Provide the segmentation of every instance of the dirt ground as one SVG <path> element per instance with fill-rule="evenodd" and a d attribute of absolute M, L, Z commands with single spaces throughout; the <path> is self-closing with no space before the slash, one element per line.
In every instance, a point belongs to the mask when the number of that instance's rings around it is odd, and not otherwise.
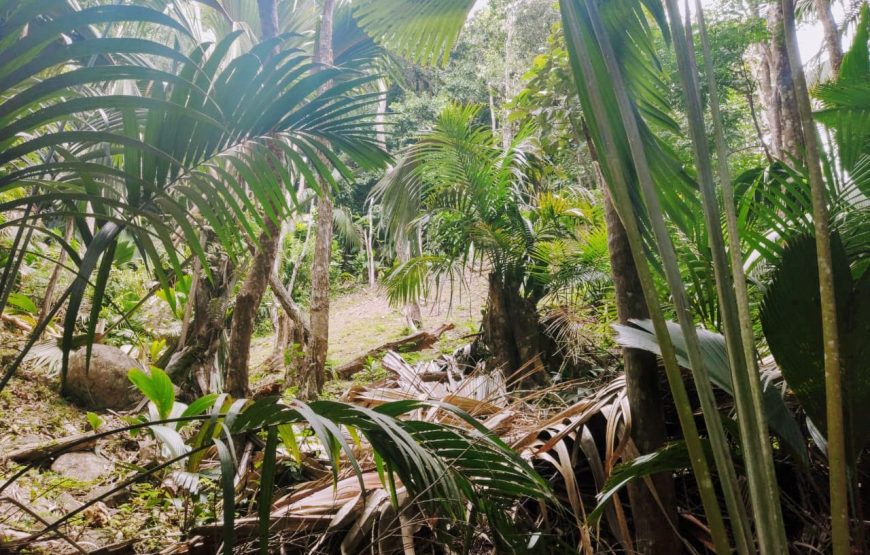
<path fill-rule="evenodd" d="M 332 302 L 330 318 L 330 339 L 329 360 L 336 366 L 344 363 L 389 340 L 407 335 L 409 330 L 401 308 L 391 307 L 382 291 L 363 288 Z M 452 297 L 449 290 L 442 291 L 440 295 L 433 294 L 421 306 L 424 329 L 435 328 L 446 323 L 453 323 L 456 327 L 445 336 L 445 340 L 455 340 L 476 332 L 486 296 L 486 279 L 476 274 L 469 274 L 464 284 L 455 286 Z"/>

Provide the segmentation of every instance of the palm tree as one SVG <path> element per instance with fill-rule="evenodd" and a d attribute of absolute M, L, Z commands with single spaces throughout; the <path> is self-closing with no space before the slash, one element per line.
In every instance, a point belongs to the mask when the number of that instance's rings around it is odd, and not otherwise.
<path fill-rule="evenodd" d="M 489 125 L 480 122 L 478 107 L 451 105 L 442 112 L 432 130 L 421 134 L 416 142 L 401 153 L 399 162 L 374 189 L 373 195 L 382 205 L 385 227 L 390 235 L 407 234 L 413 226 L 423 225 L 431 254 L 422 254 L 400 263 L 387 278 L 388 291 L 393 302 L 404 303 L 424 296 L 430 278 L 441 282 L 454 278 L 468 263 L 477 264 L 488 273 L 489 291 L 477 346 L 492 357 L 493 368 L 503 369 L 511 380 L 521 381 L 520 374 L 529 374 L 533 381 L 546 378 L 546 367 L 554 362 L 555 350 L 541 323 L 537 306 L 549 290 L 539 265 L 549 263 L 541 253 L 544 243 L 569 237 L 576 216 L 567 204 L 554 201 L 554 194 L 542 191 L 535 175 L 537 145 L 531 128 L 520 129 L 506 151 L 499 146 L 500 140 Z"/>
<path fill-rule="evenodd" d="M 6 11 L 8 31 L 0 55 L 7 62 L 2 72 L 2 135 L 3 191 L 29 191 L 2 205 L 6 214 L 21 214 L 2 225 L 39 231 L 41 222 L 59 216 L 72 216 L 87 247 L 83 256 L 64 245 L 78 268 L 78 275 L 31 336 L 31 346 L 61 307 L 67 305 L 63 342 L 64 366 L 74 342 L 75 324 L 85 291 L 93 277 L 94 298 L 86 336 L 92 339 L 117 241 L 122 233 L 130 235 L 164 287 L 168 287 L 172 276 L 183 274 L 181 239 L 209 275 L 208 262 L 194 222 L 204 221 L 232 256 L 245 252 L 244 241 L 255 241 L 259 230 L 291 209 L 283 192 L 302 175 L 311 184 L 319 177 L 332 184 L 332 167 L 347 175 L 348 171 L 338 152 L 364 166 L 375 167 L 385 159 L 367 125 L 352 112 L 375 101 L 372 96 L 348 96 L 346 92 L 369 81 L 364 77 L 345 81 L 338 87 L 323 87 L 340 72 L 332 68 L 310 75 L 311 60 L 297 49 L 281 49 L 280 40 L 267 41 L 236 57 L 230 54 L 241 33 L 232 33 L 213 46 L 193 44 L 186 29 L 167 16 L 141 7 L 115 6 L 72 10 L 62 1 L 37 14 L 30 3 L 17 3 Z M 92 35 L 86 26 L 120 21 L 143 21 L 179 35 L 179 47 L 172 48 L 149 39 Z M 26 249 L 18 242 L 9 257 L 2 288 L 10 291 L 15 275 L 11 271 Z M 61 32 L 85 27 L 83 38 L 57 46 Z M 24 351 L 0 381 L 3 386 L 24 356 Z M 135 94 L 124 94 L 133 78 L 141 85 Z M 89 56 L 94 62 L 81 64 L 82 56 Z"/>

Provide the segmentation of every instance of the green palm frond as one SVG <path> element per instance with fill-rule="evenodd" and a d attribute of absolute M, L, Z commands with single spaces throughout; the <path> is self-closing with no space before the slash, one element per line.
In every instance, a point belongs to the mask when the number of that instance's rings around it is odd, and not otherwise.
<path fill-rule="evenodd" d="M 428 296 L 433 285 L 438 289 L 442 284 L 460 279 L 462 267 L 448 257 L 437 255 L 419 255 L 395 266 L 387 276 L 384 283 L 389 302 L 396 306 L 400 306 L 418 301 Z"/>
<path fill-rule="evenodd" d="M 530 499 L 555 506 L 559 505 L 549 485 L 527 461 L 468 413 L 447 403 L 409 400 L 386 403 L 373 409 L 335 401 L 318 401 L 308 404 L 296 400 L 288 404 L 273 398 L 251 401 L 211 395 L 194 402 L 177 417 L 170 382 L 165 402 L 174 408 L 168 419 L 151 419 L 82 439 L 81 443 L 141 428 L 173 430 L 178 426 L 198 423 L 199 428 L 186 445 L 178 434 L 177 456 L 124 480 L 118 486 L 55 521 L 27 540 L 33 540 L 58 528 L 95 503 L 163 469 L 185 462 L 188 472 L 195 472 L 209 448 L 216 448 L 223 494 L 221 530 L 225 546 L 223 553 L 232 553 L 238 529 L 253 528 L 263 534 L 276 519 L 287 518 L 287 507 L 271 513 L 273 489 L 266 478 L 275 473 L 276 451 L 281 446 L 288 452 L 299 454 L 298 438 L 309 434 L 319 445 L 332 471 L 333 484 L 338 485 L 341 467 L 346 464 L 359 484 L 360 495 L 367 494 L 364 472 L 372 472 L 370 463 L 363 463 L 351 447 L 352 439 L 372 450 L 381 487 L 390 493 L 392 503 L 398 508 L 400 487 L 404 498 L 432 519 L 429 525 L 445 545 L 460 545 L 468 527 L 487 526 L 500 550 L 522 553 L 529 540 L 528 533 L 515 528 L 509 513 L 516 502 Z M 267 438 L 263 460 L 260 498 L 257 517 L 237 519 L 234 489 L 236 462 L 229 447 L 236 436 L 266 432 Z M 458 425 L 452 425 L 407 419 L 408 414 L 425 409 L 445 413 Z M 25 468 L 0 485 L 0 493 L 29 469 Z M 73 443 L 48 454 L 53 457 L 78 444 Z"/>
<path fill-rule="evenodd" d="M 651 14 L 667 37 L 667 27 L 661 3 L 648 1 L 634 1 L 622 3 L 606 3 L 601 6 L 601 16 L 625 76 L 649 165 L 656 183 L 659 200 L 664 210 L 681 231 L 689 235 L 694 229 L 695 216 L 700 210 L 696 183 L 686 172 L 681 161 L 666 141 L 657 136 L 658 131 L 680 132 L 666 99 L 666 82 L 653 46 L 647 14 Z M 635 171 L 629 151 L 628 138 L 624 133 L 616 101 L 612 94 L 604 95 L 605 109 L 604 120 L 600 122 L 591 108 L 588 84 L 581 78 L 582 72 L 576 57 L 578 41 L 584 41 L 586 49 L 596 54 L 590 60 L 601 84 L 612 88 L 612 81 L 606 70 L 582 0 L 566 0 L 561 3 L 564 31 L 574 77 L 590 136 L 598 152 L 605 152 L 599 129 L 605 126 L 612 130 L 620 157 L 618 161 L 629 178 L 630 190 L 636 214 L 644 214 Z M 613 182 L 606 163 L 601 165 L 607 183 Z M 641 231 L 648 228 L 645 217 L 638 216 Z"/>
<path fill-rule="evenodd" d="M 354 15 L 360 27 L 377 42 L 392 51 L 417 63 L 430 64 L 438 62 L 445 63 L 476 0 L 367 0 L 354 3 Z"/>
<path fill-rule="evenodd" d="M 337 236 L 347 248 L 356 250 L 362 247 L 362 231 L 358 224 L 354 221 L 353 216 L 348 208 L 342 206 L 333 208 L 333 226 Z"/>
<path fill-rule="evenodd" d="M 861 172 L 861 166 L 870 163 L 870 51 L 867 44 L 870 39 L 870 9 L 864 3 L 851 49 L 844 55 L 837 80 L 818 85 L 812 93 L 822 102 L 825 108 L 815 114 L 816 118 L 826 126 L 833 130 L 839 159 L 844 169 L 855 177 L 856 184 L 865 195 L 870 195 L 870 180 L 853 174 Z"/>
<path fill-rule="evenodd" d="M 826 430 L 824 367 L 824 346 L 822 342 L 818 271 L 815 266 L 816 248 L 813 234 L 793 238 L 788 244 L 765 295 L 761 312 L 761 321 L 771 352 L 779 365 L 786 380 L 817 430 Z M 870 331 L 870 274 L 865 270 L 853 275 L 850 260 L 839 235 L 832 235 L 833 277 L 835 281 L 836 301 L 842 360 L 849 464 L 854 464 L 868 440 L 868 412 L 865 407 L 870 400 L 870 382 L 867 371 L 869 361 L 867 335 Z"/>

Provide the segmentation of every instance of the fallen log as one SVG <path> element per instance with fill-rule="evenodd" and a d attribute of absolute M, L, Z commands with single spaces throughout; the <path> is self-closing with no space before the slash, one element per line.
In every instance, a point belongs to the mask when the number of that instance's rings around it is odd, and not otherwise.
<path fill-rule="evenodd" d="M 0 320 L 9 324 L 25 332 L 32 332 L 33 326 L 22 319 L 11 315 L 4 314 L 0 314 Z"/>
<path fill-rule="evenodd" d="M 89 441 L 83 441 L 92 434 L 80 434 L 34 444 L 29 444 L 7 454 L 6 458 L 13 461 L 21 463 L 28 463 L 37 461 L 55 453 L 59 454 L 68 452 L 83 451 L 93 448 L 96 443 L 96 439 Z"/>
<path fill-rule="evenodd" d="M 444 333 L 454 328 L 454 324 L 448 323 L 442 325 L 435 329 L 430 331 L 423 330 L 399 339 L 385 343 L 338 367 L 334 370 L 340 378 L 347 379 L 365 368 L 369 361 L 379 357 L 388 351 L 409 352 L 421 351 L 430 347 L 436 343 Z"/>

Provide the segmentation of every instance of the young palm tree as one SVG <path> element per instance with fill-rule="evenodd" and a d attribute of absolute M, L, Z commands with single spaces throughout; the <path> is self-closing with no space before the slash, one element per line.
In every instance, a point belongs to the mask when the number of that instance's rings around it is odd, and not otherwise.
<path fill-rule="evenodd" d="M 539 380 L 546 377 L 546 367 L 555 361 L 555 350 L 540 321 L 537 305 L 549 291 L 549 285 L 538 267 L 550 263 L 543 254 L 545 244 L 569 238 L 577 215 L 553 194 L 540 191 L 533 173 L 537 148 L 531 128 L 520 129 L 507 150 L 503 150 L 491 127 L 478 120 L 478 108 L 451 105 L 442 112 L 432 130 L 421 134 L 415 143 L 402 152 L 400 161 L 375 188 L 373 195 L 382 205 L 385 227 L 390 235 L 406 234 L 412 226 L 423 225 L 431 254 L 421 255 L 399 264 L 387 279 L 388 291 L 393 302 L 402 303 L 424 296 L 430 278 L 443 282 L 470 263 L 478 263 L 489 275 L 489 289 L 478 346 L 490 354 L 493 367 L 503 369 L 510 379 L 517 379 L 521 370 Z"/>
<path fill-rule="evenodd" d="M 64 245 L 78 268 L 78 275 L 30 338 L 33 345 L 48 322 L 68 300 L 63 340 L 64 366 L 75 339 L 75 324 L 85 289 L 92 283 L 94 294 L 87 336 L 92 339 L 117 241 L 122 233 L 130 235 L 164 287 L 168 287 L 171 273 L 183 274 L 179 237 L 209 272 L 194 222 L 205 221 L 230 254 L 244 252 L 243 241 L 256 241 L 258 230 L 290 209 L 283 191 L 300 176 L 314 183 L 316 174 L 332 184 L 332 166 L 349 173 L 338 152 L 365 166 L 375 167 L 385 159 L 370 130 L 352 111 L 376 101 L 371 95 L 350 97 L 346 93 L 369 79 L 348 80 L 336 87 L 322 88 L 339 73 L 333 68 L 309 75 L 312 66 L 306 54 L 294 49 L 280 49 L 280 40 L 268 41 L 236 57 L 229 55 L 240 33 L 232 33 L 214 46 L 193 44 L 185 28 L 161 13 L 134 6 L 104 6 L 73 11 L 62 1 L 35 12 L 32 3 L 16 4 L 6 10 L 6 37 L 0 45 L 0 59 L 4 60 L 0 83 L 4 101 L 0 108 L 0 139 L 3 191 L 29 191 L 2 206 L 5 213 L 22 215 L 2 225 L 39 230 L 39 222 L 59 215 L 73 217 L 86 248 L 83 256 Z M 63 33 L 124 20 L 149 23 L 180 35 L 179 47 L 172 48 L 146 38 L 89 35 L 57 47 Z M 26 250 L 16 245 L 6 270 L 14 266 Z M 26 353 L 26 348 L 0 381 L 2 388 Z M 142 87 L 134 94 L 124 94 L 133 79 Z M 12 272 L 5 272 L 4 291 L 11 287 Z M 95 61 L 81 64 L 83 55 Z"/>

